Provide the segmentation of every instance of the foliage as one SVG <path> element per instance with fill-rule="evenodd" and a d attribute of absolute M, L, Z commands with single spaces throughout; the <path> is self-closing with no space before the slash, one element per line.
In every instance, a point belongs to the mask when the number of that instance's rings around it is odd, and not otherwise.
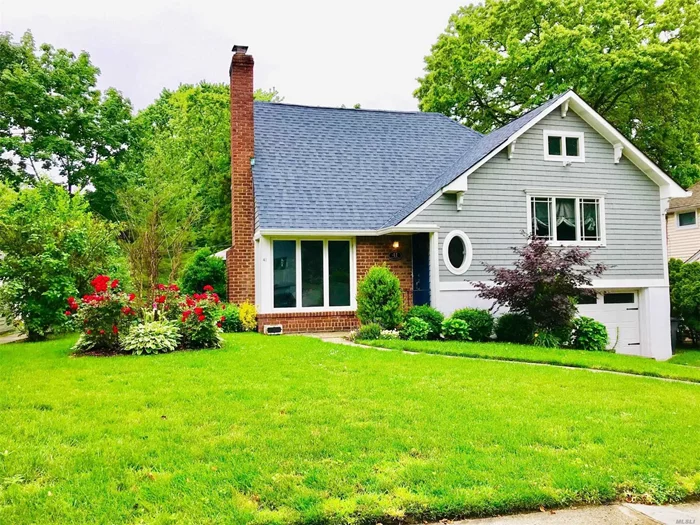
<path fill-rule="evenodd" d="M 70 193 L 88 186 L 100 174 L 104 162 L 120 157 L 126 149 L 130 138 L 128 125 L 131 118 L 131 103 L 112 87 L 103 93 L 96 88 L 99 69 L 91 63 L 89 55 L 85 52 L 76 55 L 65 49 L 56 49 L 45 43 L 37 50 L 32 34 L 28 32 L 16 43 L 9 33 L 0 34 L 0 180 L 19 188 L 20 184 L 35 184 L 48 173 L 60 177 Z"/>
<path fill-rule="evenodd" d="M 424 340 L 428 339 L 432 331 L 431 325 L 426 321 L 419 317 L 409 317 L 404 322 L 399 332 L 402 339 L 411 340 Z"/>
<path fill-rule="evenodd" d="M 533 322 L 527 315 L 519 313 L 506 313 L 497 318 L 495 328 L 496 337 L 500 341 L 524 344 L 528 344 L 532 343 L 535 331 L 535 326 Z"/>
<path fill-rule="evenodd" d="M 356 331 L 355 338 L 361 340 L 375 340 L 380 338 L 382 330 L 381 326 L 375 323 L 368 323 L 370 324 L 361 325 L 360 328 Z"/>
<path fill-rule="evenodd" d="M 193 257 L 184 269 L 180 282 L 182 288 L 185 293 L 193 293 L 202 290 L 205 285 L 211 285 L 220 297 L 226 297 L 226 263 L 223 259 L 213 256 L 211 250 L 206 247 L 197 251 Z"/>
<path fill-rule="evenodd" d="M 357 316 L 362 324 L 376 323 L 386 329 L 394 329 L 402 321 L 403 299 L 398 278 L 385 266 L 373 266 L 358 284 L 357 297 Z"/>
<path fill-rule="evenodd" d="M 669 265 L 670 295 L 672 315 L 679 317 L 696 346 L 700 340 L 700 262 L 683 263 L 677 260 L 670 260 Z"/>
<path fill-rule="evenodd" d="M 226 333 L 239 332 L 243 331 L 243 326 L 240 317 L 240 311 L 238 306 L 230 302 L 229 304 L 223 305 L 221 315 L 222 315 L 221 326 L 222 330 Z"/>
<path fill-rule="evenodd" d="M 133 325 L 123 339 L 123 349 L 135 355 L 167 353 L 176 350 L 178 346 L 180 335 L 177 325 L 172 322 L 164 321 L 153 321 L 145 323 Z"/>
<path fill-rule="evenodd" d="M 552 331 L 545 329 L 534 332 L 532 339 L 532 343 L 536 346 L 547 348 L 557 348 L 561 347 L 564 341 L 562 339 L 558 334 Z"/>
<path fill-rule="evenodd" d="M 78 340 L 72 349 L 77 352 L 113 352 L 121 350 L 121 340 L 122 336 L 137 317 L 137 312 L 132 302 L 134 298 L 133 294 L 128 295 L 122 292 L 118 280 L 105 275 L 98 275 L 91 282 L 94 292 L 83 296 L 80 302 L 71 296 L 67 299 L 68 307 L 64 314 L 70 318 L 75 317 L 75 323 L 81 332 Z"/>
<path fill-rule="evenodd" d="M 159 283 L 154 286 L 150 300 L 153 310 L 155 320 L 163 320 L 174 321 L 180 318 L 182 312 L 188 305 L 192 307 L 194 299 L 185 297 L 184 300 L 181 296 L 179 287 L 175 284 L 165 284 Z"/>
<path fill-rule="evenodd" d="M 574 321 L 574 327 L 571 346 L 577 349 L 592 351 L 602 351 L 606 350 L 608 343 L 608 334 L 605 325 L 589 317 L 577 317 Z"/>
<path fill-rule="evenodd" d="M 24 189 L 17 193 L 5 192 L 0 205 L 0 253 L 4 254 L 0 261 L 0 315 L 20 319 L 30 339 L 37 339 L 66 328 L 65 301 L 67 297 L 88 293 L 90 289 L 89 282 L 94 275 L 108 271 L 121 277 L 122 260 L 116 240 L 117 233 L 114 228 L 93 217 L 81 196 L 77 195 L 71 199 L 65 189 L 46 181 L 39 181 L 36 188 Z"/>
<path fill-rule="evenodd" d="M 221 309 L 217 295 L 205 292 L 186 297 L 185 302 L 182 308 L 179 326 L 182 339 L 182 347 L 189 349 L 216 348 L 221 346 L 222 339 L 220 335 Z"/>
<path fill-rule="evenodd" d="M 406 314 L 405 318 L 417 317 L 422 319 L 430 325 L 430 333 L 428 337 L 430 339 L 436 339 L 440 336 L 444 315 L 436 309 L 428 305 L 422 305 L 420 306 L 412 306 Z"/>
<path fill-rule="evenodd" d="M 239 306 L 239 316 L 241 323 L 243 331 L 253 331 L 257 330 L 257 310 L 255 305 L 250 303 L 246 301 Z"/>
<path fill-rule="evenodd" d="M 546 0 L 539 2 L 524 0 L 507 0 L 468 5 L 451 16 L 447 29 L 439 37 L 426 61 L 426 72 L 416 92 L 421 110 L 441 112 L 485 133 L 503 125 L 565 90 L 572 89 L 679 182 L 688 185 L 700 177 L 700 108 L 696 103 L 700 96 L 700 4 L 693 0 L 664 1 L 642 0 L 632 5 L 625 0 Z"/>
<path fill-rule="evenodd" d="M 469 325 L 471 340 L 482 342 L 489 341 L 493 332 L 494 326 L 494 318 L 490 311 L 484 309 L 472 308 L 463 308 L 452 313 L 452 318 L 464 320 Z"/>
<path fill-rule="evenodd" d="M 533 321 L 538 329 L 557 331 L 569 327 L 577 311 L 574 298 L 579 297 L 581 293 L 580 287 L 590 286 L 592 277 L 600 277 L 607 267 L 600 263 L 593 265 L 588 264 L 591 253 L 577 247 L 569 249 L 552 249 L 544 239 L 533 237 L 522 247 L 513 247 L 513 251 L 518 257 L 513 268 L 497 268 L 491 265 L 487 266 L 486 271 L 494 275 L 493 285 L 483 282 L 474 284 L 480 290 L 479 297 L 494 300 L 501 306 L 507 306 L 511 312 L 525 314 Z"/>
<path fill-rule="evenodd" d="M 471 331 L 471 327 L 465 319 L 458 318 L 453 316 L 445 320 L 442 324 L 442 334 L 446 340 L 467 341 L 472 340 Z"/>

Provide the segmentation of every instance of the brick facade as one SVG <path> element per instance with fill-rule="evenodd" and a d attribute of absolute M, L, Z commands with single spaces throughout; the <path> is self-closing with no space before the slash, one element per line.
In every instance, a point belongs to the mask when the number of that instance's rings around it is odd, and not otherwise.
<path fill-rule="evenodd" d="M 371 267 L 385 263 L 399 279 L 403 294 L 404 306 L 408 309 L 412 304 L 412 285 L 413 281 L 412 268 L 411 236 L 360 237 L 356 238 L 356 265 L 358 281 L 363 278 Z M 258 328 L 262 333 L 264 325 L 282 324 L 286 333 L 315 332 L 328 331 L 346 331 L 356 328 L 359 324 L 354 310 L 342 312 L 322 312 L 282 313 L 262 314 L 258 315 Z M 400 259 L 390 259 L 389 255 L 393 250 L 392 245 L 394 241 L 398 241 L 400 245 L 398 251 L 402 254 Z"/>
<path fill-rule="evenodd" d="M 228 290 L 228 300 L 235 303 L 255 302 L 255 275 L 254 244 L 255 210 L 251 161 L 254 157 L 253 71 L 254 67 L 253 57 L 246 54 L 247 47 L 235 46 L 230 68 L 231 148 L 232 245 L 227 254 Z"/>

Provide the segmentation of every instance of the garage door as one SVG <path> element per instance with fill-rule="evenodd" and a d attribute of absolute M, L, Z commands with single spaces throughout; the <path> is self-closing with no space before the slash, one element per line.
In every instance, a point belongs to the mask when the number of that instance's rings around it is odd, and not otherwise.
<path fill-rule="evenodd" d="M 585 302 L 589 304 L 579 304 L 578 308 L 580 315 L 590 317 L 604 324 L 607 328 L 609 339 L 609 346 L 614 348 L 617 353 L 639 355 L 641 350 L 640 343 L 639 310 L 638 295 L 637 291 L 603 291 L 598 293 L 595 299 L 591 298 Z"/>

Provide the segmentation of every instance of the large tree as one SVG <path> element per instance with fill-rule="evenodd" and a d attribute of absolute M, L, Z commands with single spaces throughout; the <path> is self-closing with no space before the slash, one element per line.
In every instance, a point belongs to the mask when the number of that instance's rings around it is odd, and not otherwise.
<path fill-rule="evenodd" d="M 563 91 L 573 89 L 663 168 L 685 186 L 700 177 L 700 70 L 700 3 L 693 0 L 487 0 L 484 4 L 465 6 L 450 18 L 448 26 L 426 58 L 426 73 L 415 93 L 423 110 L 444 113 L 482 132 L 489 132 Z"/>
<path fill-rule="evenodd" d="M 97 177 L 105 162 L 124 153 L 129 142 L 129 123 L 131 116 L 131 104 L 117 90 L 110 88 L 103 93 L 95 87 L 100 70 L 92 64 L 88 54 L 83 52 L 77 55 L 65 49 L 55 49 L 46 43 L 37 48 L 30 32 L 26 32 L 19 42 L 14 42 L 10 33 L 0 34 L 0 180 L 17 187 L 22 183 L 35 184 L 43 174 L 60 179 L 70 194 L 87 186 Z"/>

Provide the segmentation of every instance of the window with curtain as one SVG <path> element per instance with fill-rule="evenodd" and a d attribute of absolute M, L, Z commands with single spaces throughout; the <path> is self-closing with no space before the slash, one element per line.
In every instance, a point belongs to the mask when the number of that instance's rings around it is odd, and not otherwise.
<path fill-rule="evenodd" d="M 560 197 L 530 197 L 531 231 L 536 237 L 552 241 L 573 243 L 580 242 L 600 243 L 603 239 L 602 230 L 601 207 L 601 200 L 594 198 Z"/>
<path fill-rule="evenodd" d="M 272 244 L 273 260 L 273 308 L 298 308 L 351 307 L 351 246 L 349 240 L 310 240 L 302 239 L 288 240 L 274 240 Z"/>

